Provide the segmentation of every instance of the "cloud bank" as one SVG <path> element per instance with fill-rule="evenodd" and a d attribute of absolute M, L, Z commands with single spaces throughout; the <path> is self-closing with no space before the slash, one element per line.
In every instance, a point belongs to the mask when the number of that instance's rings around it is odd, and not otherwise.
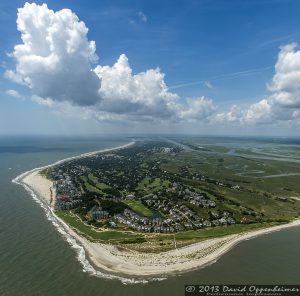
<path fill-rule="evenodd" d="M 207 104 L 211 108 L 212 101 L 204 98 L 189 101 L 185 106 L 178 103 L 179 96 L 169 91 L 164 80 L 164 75 L 159 68 L 147 70 L 135 75 L 129 64 L 128 59 L 125 54 L 121 54 L 118 60 L 111 66 L 95 65 L 98 60 L 96 52 L 96 42 L 87 40 L 88 28 L 71 10 L 65 9 L 55 12 L 48 8 L 46 4 L 41 5 L 25 3 L 23 8 L 18 9 L 17 22 L 17 27 L 21 34 L 22 43 L 15 46 L 12 55 L 16 61 L 16 69 L 6 71 L 6 76 L 16 82 L 27 86 L 31 89 L 34 102 L 51 107 L 60 106 L 79 111 L 81 106 L 84 114 L 90 114 L 100 120 L 115 119 L 149 120 L 156 119 L 183 119 L 186 115 L 196 117 L 191 108 L 197 107 L 205 118 L 209 114 L 201 109 Z"/>
<path fill-rule="evenodd" d="M 22 42 L 14 47 L 12 55 L 16 62 L 15 69 L 6 71 L 5 75 L 10 79 L 31 89 L 33 102 L 65 112 L 76 113 L 85 118 L 92 117 L 98 120 L 123 120 L 144 121 L 159 120 L 201 122 L 216 124 L 272 124 L 279 121 L 300 122 L 300 52 L 295 44 L 289 44 L 281 48 L 275 68 L 275 73 L 269 86 L 270 96 L 245 108 L 235 105 L 227 112 L 218 112 L 217 108 L 212 100 L 201 96 L 194 98 L 180 98 L 178 94 L 170 91 L 165 82 L 165 76 L 159 68 L 146 70 L 139 73 L 134 73 L 125 54 L 121 54 L 118 60 L 111 66 L 97 64 L 99 59 L 96 53 L 96 43 L 88 39 L 88 28 L 71 10 L 65 9 L 55 12 L 48 8 L 46 4 L 41 5 L 25 3 L 24 7 L 18 9 L 17 20 L 17 28 L 20 32 Z M 8 90 L 7 94 L 16 97 L 22 96 L 13 90 Z M 209 88 L 214 88 L 210 82 L 206 80 L 205 85 Z M 139 16 L 146 22 L 146 16 L 140 12 Z"/>
<path fill-rule="evenodd" d="M 275 73 L 271 82 L 268 88 L 271 93 L 269 97 L 263 99 L 258 102 L 251 105 L 243 111 L 240 110 L 238 106 L 233 106 L 229 112 L 217 114 L 216 120 L 220 122 L 238 122 L 242 124 L 273 124 L 283 121 L 293 123 L 299 123 L 300 115 L 300 51 L 295 43 L 291 43 L 281 47 L 275 67 Z"/>

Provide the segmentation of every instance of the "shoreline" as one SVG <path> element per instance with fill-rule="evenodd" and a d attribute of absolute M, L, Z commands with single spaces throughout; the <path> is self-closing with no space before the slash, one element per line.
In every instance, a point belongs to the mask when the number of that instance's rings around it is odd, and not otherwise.
<path fill-rule="evenodd" d="M 35 198 L 39 201 L 46 212 L 47 217 L 55 225 L 58 230 L 77 251 L 78 259 L 84 267 L 84 270 L 94 275 L 112 279 L 118 279 L 125 283 L 144 283 L 150 280 L 162 280 L 164 276 L 179 274 L 204 267 L 215 262 L 219 258 L 230 250 L 239 243 L 259 236 L 292 227 L 300 226 L 300 219 L 284 224 L 258 230 L 216 238 L 212 238 L 177 249 L 159 253 L 145 253 L 129 250 L 124 251 L 112 245 L 108 244 L 91 242 L 76 232 L 54 213 L 51 203 L 51 187 L 53 193 L 53 182 L 40 175 L 39 172 L 44 169 L 68 161 L 84 157 L 89 157 L 102 152 L 112 151 L 125 148 L 134 144 L 134 141 L 118 147 L 91 152 L 68 158 L 61 160 L 49 165 L 31 170 L 24 173 L 15 178 L 12 182 L 22 185 Z"/>

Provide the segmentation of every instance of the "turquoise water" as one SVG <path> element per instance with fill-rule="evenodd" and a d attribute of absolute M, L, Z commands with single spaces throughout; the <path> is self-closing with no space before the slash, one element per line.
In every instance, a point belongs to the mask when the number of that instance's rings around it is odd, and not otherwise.
<path fill-rule="evenodd" d="M 241 243 L 225 255 L 215 263 L 205 268 L 178 276 L 172 276 L 162 282 L 152 282 L 145 284 L 124 284 L 119 280 L 111 280 L 93 276 L 83 271 L 83 267 L 77 259 L 78 254 L 47 218 L 44 211 L 21 186 L 12 183 L 11 180 L 21 173 L 34 168 L 45 165 L 64 158 L 85 152 L 114 147 L 127 143 L 131 139 L 101 138 L 44 138 L 0 138 L 0 295 L 26 295 L 146 295 L 184 295 L 184 284 L 193 283 L 197 284 L 210 283 L 227 284 L 231 283 L 284 284 L 299 284 L 300 272 L 300 228 L 295 228 L 271 234 Z"/>

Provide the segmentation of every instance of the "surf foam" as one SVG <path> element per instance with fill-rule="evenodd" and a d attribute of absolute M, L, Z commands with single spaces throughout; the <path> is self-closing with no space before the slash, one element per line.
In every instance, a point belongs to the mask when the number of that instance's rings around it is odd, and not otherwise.
<path fill-rule="evenodd" d="M 139 278 L 127 278 L 119 276 L 106 273 L 100 271 L 95 269 L 91 264 L 87 258 L 85 250 L 82 245 L 80 245 L 76 239 L 65 230 L 65 227 L 60 220 L 55 214 L 51 208 L 42 200 L 38 196 L 28 185 L 22 182 L 22 181 L 27 175 L 37 171 L 61 164 L 62 163 L 76 159 L 84 157 L 89 157 L 101 153 L 125 148 L 130 146 L 136 143 L 134 141 L 119 147 L 101 150 L 93 152 L 85 153 L 78 156 L 70 157 L 56 162 L 52 164 L 30 170 L 23 173 L 18 176 L 11 181 L 14 183 L 23 186 L 28 193 L 29 193 L 33 200 L 41 206 L 45 212 L 47 218 L 62 236 L 75 251 L 77 255 L 76 257 L 79 262 L 83 268 L 83 272 L 86 272 L 93 276 L 106 279 L 114 280 L 118 280 L 125 284 L 145 284 L 151 281 L 161 281 L 167 279 L 162 277 L 160 278 L 151 278 L 147 279 Z"/>

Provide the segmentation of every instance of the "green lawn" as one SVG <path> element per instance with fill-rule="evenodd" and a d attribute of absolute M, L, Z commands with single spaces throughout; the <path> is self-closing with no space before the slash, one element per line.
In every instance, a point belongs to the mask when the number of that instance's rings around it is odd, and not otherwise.
<path fill-rule="evenodd" d="M 89 174 L 88 177 L 84 176 L 81 176 L 80 179 L 84 182 L 84 186 L 87 191 L 97 193 L 99 194 L 106 195 L 106 194 L 102 192 L 102 189 L 109 188 L 111 187 L 109 186 L 104 183 L 98 182 L 98 178 L 93 175 L 94 174 Z M 90 183 L 91 181 L 92 183 L 92 184 Z"/>
<path fill-rule="evenodd" d="M 100 190 L 96 187 L 87 182 L 85 182 L 84 185 L 85 187 L 88 191 L 100 194 L 102 194 L 102 191 Z"/>
<path fill-rule="evenodd" d="M 85 176 L 80 176 L 80 179 L 85 182 L 88 182 L 88 178 Z"/>
<path fill-rule="evenodd" d="M 156 245 L 160 244 L 162 242 L 173 240 L 173 235 L 167 235 L 163 234 L 157 235 L 151 238 L 139 233 L 133 233 L 125 231 L 108 230 L 102 231 L 97 231 L 90 226 L 86 224 L 71 211 L 57 211 L 55 214 L 63 220 L 80 234 L 93 241 L 99 241 L 110 243 L 132 245 L 143 243 L 149 240 Z M 237 225 L 214 227 L 198 230 L 186 231 L 175 233 L 176 241 L 186 244 L 211 238 L 218 237 L 245 232 L 278 225 L 280 223 L 265 223 L 261 224 Z M 163 251 L 174 247 L 170 246 L 159 247 L 155 249 L 150 248 L 149 251 Z"/>
<path fill-rule="evenodd" d="M 101 182 L 97 182 L 96 185 L 96 187 L 100 189 L 104 189 L 111 188 L 110 186 L 106 184 Z"/>
<path fill-rule="evenodd" d="M 240 233 L 248 231 L 252 231 L 277 225 L 280 223 L 257 223 L 255 224 L 249 224 L 243 225 L 239 224 L 227 226 L 222 226 L 207 228 L 199 230 L 186 231 L 177 233 L 176 232 L 175 236 L 177 240 L 203 239 L 207 239 L 209 238 L 226 236 L 227 235 Z"/>
<path fill-rule="evenodd" d="M 89 179 L 94 183 L 96 184 L 98 182 L 98 178 L 91 173 L 88 174 L 88 179 Z"/>
<path fill-rule="evenodd" d="M 100 193 L 104 193 L 101 190 L 104 189 L 111 188 L 110 186 L 104 183 L 100 182 L 99 181 L 98 177 L 95 176 L 91 173 L 89 173 L 88 176 L 88 178 L 84 177 L 85 178 L 84 180 L 88 182 L 88 181 L 92 181 L 92 185 L 89 183 L 90 185 L 91 186 L 85 184 L 86 188 L 90 191 Z M 97 190 L 97 189 L 101 189 L 99 190 L 101 191 Z M 94 187 L 90 187 L 92 186 L 93 186 Z"/>
<path fill-rule="evenodd" d="M 143 190 L 150 184 L 150 180 L 152 180 L 148 177 L 145 177 L 139 184 L 137 188 L 137 189 L 142 190 Z"/>
<path fill-rule="evenodd" d="M 132 210 L 140 214 L 141 214 L 146 217 L 150 217 L 152 214 L 152 212 L 145 206 L 139 201 L 132 200 L 134 201 L 128 200 L 129 201 L 124 201 L 122 202 L 129 206 Z"/>
<path fill-rule="evenodd" d="M 137 187 L 137 190 L 145 190 L 153 192 L 156 192 L 168 187 L 169 187 L 170 182 L 167 180 L 163 180 L 159 178 L 151 179 L 149 177 L 145 177 L 139 184 Z"/>

